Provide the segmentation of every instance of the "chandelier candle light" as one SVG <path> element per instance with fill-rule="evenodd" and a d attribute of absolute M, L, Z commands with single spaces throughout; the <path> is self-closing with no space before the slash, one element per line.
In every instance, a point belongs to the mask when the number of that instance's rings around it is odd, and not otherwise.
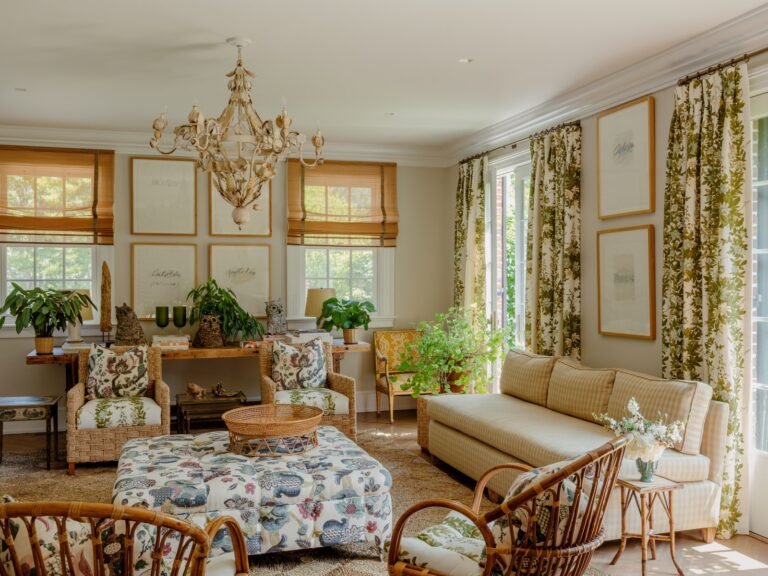
<path fill-rule="evenodd" d="M 250 220 L 250 210 L 258 208 L 256 202 L 261 194 L 262 186 L 276 175 L 277 163 L 281 156 L 298 154 L 303 166 L 312 167 L 322 164 L 322 153 L 324 138 L 319 129 L 311 139 L 314 150 L 314 159 L 310 163 L 304 160 L 302 151 L 307 137 L 299 132 L 290 130 L 292 120 L 284 107 L 275 120 L 262 120 L 253 107 L 250 78 L 255 75 L 243 66 L 241 54 L 242 48 L 252 42 L 246 38 L 229 38 L 226 42 L 237 47 L 238 55 L 235 69 L 226 76 L 230 78 L 228 85 L 231 94 L 227 105 L 218 118 L 206 118 L 194 103 L 188 117 L 188 123 L 174 127 L 173 145 L 163 146 L 160 142 L 168 122 L 164 112 L 153 122 L 153 135 L 149 145 L 162 154 L 173 154 L 177 149 L 194 150 L 199 154 L 198 163 L 202 170 L 211 173 L 215 186 L 222 197 L 234 207 L 232 214 L 233 220 L 240 228 Z"/>

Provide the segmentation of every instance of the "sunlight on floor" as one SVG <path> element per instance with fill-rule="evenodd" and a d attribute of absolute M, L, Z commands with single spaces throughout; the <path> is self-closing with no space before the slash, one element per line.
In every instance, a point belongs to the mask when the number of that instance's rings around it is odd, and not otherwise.
<path fill-rule="evenodd" d="M 722 544 L 716 543 L 693 546 L 686 550 L 684 555 L 690 563 L 701 564 L 706 567 L 692 567 L 687 570 L 687 574 L 729 574 L 764 569 L 768 569 L 767 565 L 740 552 L 733 550 Z"/>

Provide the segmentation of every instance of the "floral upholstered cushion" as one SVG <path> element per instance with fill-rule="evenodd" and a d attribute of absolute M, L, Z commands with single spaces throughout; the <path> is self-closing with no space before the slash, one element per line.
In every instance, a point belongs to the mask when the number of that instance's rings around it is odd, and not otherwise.
<path fill-rule="evenodd" d="M 148 346 L 140 346 L 127 350 L 119 355 L 105 347 L 93 343 L 89 356 L 89 370 L 86 385 L 86 394 L 91 398 L 136 397 L 145 395 L 149 384 L 148 369 Z"/>
<path fill-rule="evenodd" d="M 146 397 L 127 397 L 125 398 L 100 398 L 86 402 L 78 411 L 76 417 L 77 429 L 89 429 L 161 425 L 161 408 L 153 399 Z"/>
<path fill-rule="evenodd" d="M 325 415 L 349 415 L 349 398 L 343 394 L 327 388 L 304 388 L 292 390 L 282 390 L 275 393 L 275 404 L 302 404 L 317 407 L 323 409 Z"/>
<path fill-rule="evenodd" d="M 323 343 L 318 337 L 298 348 L 279 341 L 274 341 L 272 351 L 273 357 L 272 378 L 276 384 L 278 390 L 293 390 L 301 388 L 316 388 L 325 386 L 327 373 L 323 347 Z"/>
<path fill-rule="evenodd" d="M 422 531 L 415 536 L 402 539 L 398 558 L 402 561 L 436 571 L 451 576 L 479 576 L 483 570 L 482 560 L 485 556 L 485 543 L 479 530 L 468 518 L 458 512 L 452 511 L 438 524 Z"/>

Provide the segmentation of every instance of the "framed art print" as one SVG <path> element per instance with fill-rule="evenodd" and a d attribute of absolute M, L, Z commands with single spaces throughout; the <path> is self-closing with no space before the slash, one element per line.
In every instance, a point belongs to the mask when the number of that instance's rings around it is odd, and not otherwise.
<path fill-rule="evenodd" d="M 131 233 L 135 235 L 197 235 L 197 170 L 195 161 L 188 159 L 174 159 L 147 157 L 131 157 Z"/>
<path fill-rule="evenodd" d="M 604 219 L 654 212 L 655 206 L 654 125 L 654 99 L 650 96 L 628 103 L 600 114 L 597 120 L 598 175 L 598 217 Z"/>
<path fill-rule="evenodd" d="M 272 184 L 271 180 L 263 185 L 261 195 L 255 203 L 256 209 L 250 211 L 250 220 L 240 227 L 233 221 L 232 215 L 233 207 L 223 199 L 216 188 L 216 184 L 209 174 L 209 231 L 211 236 L 267 237 L 271 236 Z"/>
<path fill-rule="evenodd" d="M 181 305 L 185 303 L 187 295 L 197 284 L 197 244 L 132 243 L 131 248 L 131 304 L 139 319 L 151 319 L 157 306 L 166 306 Z"/>
<path fill-rule="evenodd" d="M 244 309 L 251 314 L 258 317 L 265 317 L 265 302 L 270 299 L 271 259 L 270 246 L 254 244 L 210 244 L 209 249 L 209 275 L 222 287 L 229 288 L 235 293 L 237 300 Z"/>
<path fill-rule="evenodd" d="M 655 339 L 655 317 L 654 225 L 643 225 L 617 229 L 597 231 L 598 273 L 598 329 L 600 334 L 652 340 Z"/>

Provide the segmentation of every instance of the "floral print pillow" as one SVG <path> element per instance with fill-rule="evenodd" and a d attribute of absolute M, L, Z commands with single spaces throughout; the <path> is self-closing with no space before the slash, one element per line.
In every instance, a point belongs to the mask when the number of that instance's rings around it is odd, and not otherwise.
<path fill-rule="evenodd" d="M 86 384 L 86 393 L 90 399 L 100 398 L 131 397 L 145 396 L 149 385 L 148 368 L 148 347 L 144 345 L 132 348 L 119 355 L 107 348 L 92 343 L 89 358 L 89 372 Z"/>
<path fill-rule="evenodd" d="M 278 390 L 293 390 L 303 388 L 314 388 L 325 387 L 327 371 L 322 339 L 316 338 L 297 348 L 286 344 L 280 341 L 274 341 L 272 351 L 273 357 L 272 378 L 276 384 Z"/>

